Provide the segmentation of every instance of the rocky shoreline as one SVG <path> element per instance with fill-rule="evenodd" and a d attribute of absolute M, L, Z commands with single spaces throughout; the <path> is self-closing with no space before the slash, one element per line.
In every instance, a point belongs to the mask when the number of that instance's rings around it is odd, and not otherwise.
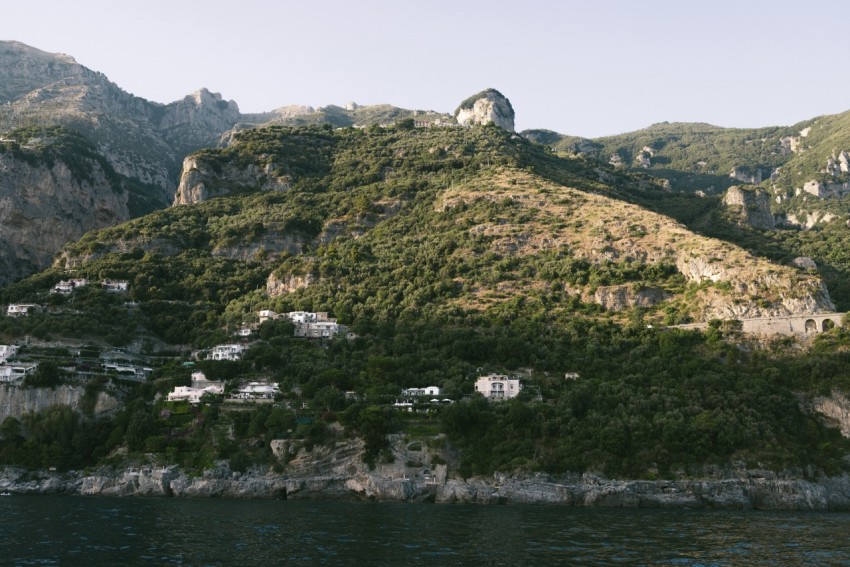
<path fill-rule="evenodd" d="M 621 507 L 843 511 L 850 510 L 850 476 L 823 478 L 817 481 L 779 477 L 775 474 L 753 471 L 736 478 L 692 480 L 610 480 L 591 475 L 574 475 L 568 478 L 554 478 L 546 475 L 475 477 L 469 479 L 389 478 L 376 473 L 359 473 L 351 476 L 331 475 L 292 476 L 269 471 L 240 474 L 221 465 L 198 476 L 190 476 L 176 467 L 120 471 L 104 468 L 89 473 L 75 472 L 61 474 L 8 467 L 0 470 L 0 492 L 15 494 L 52 494 L 151 497 L 206 497 L 262 499 L 362 500 L 400 502 L 511 504 L 544 504 L 583 507 Z"/>

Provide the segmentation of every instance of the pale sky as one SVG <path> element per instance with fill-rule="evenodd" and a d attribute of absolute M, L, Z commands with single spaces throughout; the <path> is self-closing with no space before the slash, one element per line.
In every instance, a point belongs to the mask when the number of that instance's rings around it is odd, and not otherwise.
<path fill-rule="evenodd" d="M 242 112 L 260 112 L 296 103 L 311 106 L 388 103 L 405 108 L 452 112 L 464 98 L 488 87 L 497 88 L 510 99 L 516 112 L 517 129 L 546 128 L 566 134 L 594 137 L 632 131 L 660 121 L 706 122 L 727 127 L 790 125 L 815 116 L 850 111 L 850 73 L 845 66 L 850 44 L 847 26 L 850 4 L 842 0 L 353 0 L 239 0 L 235 2 L 184 0 L 0 0 L 0 39 L 20 41 L 44 51 L 68 53 L 85 66 L 101 72 L 126 91 L 157 102 L 172 102 L 204 86 L 238 103 Z"/>

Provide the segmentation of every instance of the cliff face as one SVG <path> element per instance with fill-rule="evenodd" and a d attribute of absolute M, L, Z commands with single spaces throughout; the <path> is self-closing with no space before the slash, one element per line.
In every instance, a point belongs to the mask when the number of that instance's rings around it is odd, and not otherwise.
<path fill-rule="evenodd" d="M 162 108 L 161 118 L 156 122 L 156 127 L 175 150 L 180 154 L 187 153 L 201 147 L 217 145 L 219 139 L 223 133 L 231 129 L 241 118 L 238 106 L 235 101 L 225 101 L 219 93 L 213 93 L 204 88 Z"/>
<path fill-rule="evenodd" d="M 456 121 L 462 125 L 484 125 L 492 123 L 506 130 L 513 132 L 515 114 L 509 100 L 496 89 L 488 89 L 464 101 L 455 112 Z"/>
<path fill-rule="evenodd" d="M 53 405 L 65 405 L 76 411 L 80 410 L 82 400 L 85 392 L 82 387 L 64 385 L 53 388 L 25 388 L 13 385 L 0 385 L 0 422 L 7 417 L 19 419 L 26 413 L 38 413 Z M 117 399 L 101 391 L 98 397 L 93 411 L 96 416 L 113 412 L 119 409 L 119 403 Z"/>
<path fill-rule="evenodd" d="M 185 158 L 178 188 L 175 194 L 173 205 L 183 205 L 196 203 L 234 192 L 249 191 L 285 191 L 289 189 L 290 179 L 271 162 L 263 168 L 256 164 L 240 165 L 229 161 L 222 165 L 211 163 L 198 155 L 192 155 Z"/>
<path fill-rule="evenodd" d="M 762 189 L 745 189 L 739 186 L 732 186 L 724 193 L 723 204 L 739 217 L 742 223 L 748 224 L 756 228 L 765 229 L 773 229 L 776 223 L 770 207 L 770 195 Z"/>
<path fill-rule="evenodd" d="M 8 283 L 35 271 L 49 267 L 55 253 L 66 243 L 77 239 L 90 230 L 118 224 L 128 219 L 127 192 L 108 178 L 107 174 L 97 162 L 85 163 L 87 178 L 83 179 L 74 174 L 64 161 L 45 162 L 20 159 L 9 153 L 0 153 L 0 284 Z"/>
<path fill-rule="evenodd" d="M 379 470 L 365 471 L 345 454 L 350 448 L 345 446 L 327 456 L 337 465 L 319 473 L 288 470 L 282 474 L 259 469 L 241 473 L 219 466 L 204 471 L 201 476 L 189 476 L 175 467 L 117 471 L 106 468 L 90 473 L 49 474 L 8 467 L 0 470 L 0 490 L 20 494 L 70 494 L 116 496 L 147 496 L 356 500 L 407 502 L 503 504 L 545 504 L 575 507 L 745 509 L 816 511 L 850 511 L 850 476 L 830 477 L 812 481 L 755 470 L 743 470 L 726 476 L 687 480 L 633 481 L 611 480 L 588 474 L 554 477 L 544 474 L 509 476 L 498 473 L 490 477 L 446 478 L 438 474 L 402 476 Z"/>

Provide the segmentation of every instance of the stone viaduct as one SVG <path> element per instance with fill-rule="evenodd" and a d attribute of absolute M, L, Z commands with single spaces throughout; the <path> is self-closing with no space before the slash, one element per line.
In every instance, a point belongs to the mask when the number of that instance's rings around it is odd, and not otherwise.
<path fill-rule="evenodd" d="M 817 314 L 798 315 L 792 316 L 768 318 L 738 319 L 742 325 L 742 332 L 748 334 L 770 335 L 774 334 L 804 336 L 825 332 L 833 327 L 841 325 L 845 313 L 819 313 Z M 672 327 L 687 329 L 708 329 L 708 323 L 695 323 L 693 324 L 677 325 Z"/>

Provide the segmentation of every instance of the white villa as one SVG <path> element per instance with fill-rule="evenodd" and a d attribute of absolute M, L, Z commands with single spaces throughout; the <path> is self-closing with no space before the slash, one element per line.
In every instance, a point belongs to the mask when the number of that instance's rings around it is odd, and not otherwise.
<path fill-rule="evenodd" d="M 295 333 L 295 337 L 320 338 L 332 338 L 340 333 L 340 327 L 334 319 L 330 321 L 320 321 L 296 324 Z"/>
<path fill-rule="evenodd" d="M 182 401 L 187 401 L 191 404 L 198 404 L 205 391 L 186 386 L 176 386 L 174 390 L 167 395 L 167 401 L 171 402 Z"/>
<path fill-rule="evenodd" d="M 203 371 L 198 370 L 193 372 L 191 376 L 191 387 L 194 388 L 207 391 L 216 394 L 222 394 L 224 391 L 224 382 L 220 381 L 212 381 L 207 379 Z"/>
<path fill-rule="evenodd" d="M 315 338 L 332 338 L 344 332 L 345 327 L 338 324 L 336 318 L 329 318 L 327 312 L 312 312 L 296 311 L 279 314 L 271 310 L 262 310 L 258 312 L 259 322 L 262 323 L 269 320 L 275 320 L 283 317 L 287 318 L 295 324 L 294 336 L 298 337 Z"/>
<path fill-rule="evenodd" d="M 14 358 L 19 349 L 18 345 L 0 345 L 0 364 L 4 364 L 7 363 L 9 359 Z"/>
<path fill-rule="evenodd" d="M 40 306 L 33 304 L 9 304 L 6 312 L 7 316 L 14 317 L 25 316 L 29 314 L 29 311 L 37 308 Z"/>
<path fill-rule="evenodd" d="M 21 380 L 28 375 L 33 373 L 37 368 L 37 363 L 17 363 L 13 364 L 8 364 L 0 365 L 0 382 L 12 383 Z"/>
<path fill-rule="evenodd" d="M 277 319 L 280 315 L 272 310 L 260 310 L 258 313 L 259 323 L 261 324 L 269 320 L 273 320 Z"/>
<path fill-rule="evenodd" d="M 236 392 L 232 394 L 232 398 L 247 400 L 268 399 L 272 399 L 280 392 L 278 383 L 251 382 L 241 386 Z"/>
<path fill-rule="evenodd" d="M 200 403 L 201 399 L 204 394 L 222 394 L 224 391 L 224 382 L 208 381 L 202 371 L 195 371 L 192 375 L 192 381 L 191 386 L 178 386 L 171 392 L 167 396 L 167 401 L 187 401 L 191 404 L 195 404 Z"/>
<path fill-rule="evenodd" d="M 441 391 L 439 387 L 435 386 L 429 386 L 422 388 L 413 388 L 403 389 L 401 393 L 403 397 L 404 396 L 439 396 Z"/>
<path fill-rule="evenodd" d="M 125 280 L 104 280 L 101 285 L 104 290 L 111 292 L 127 292 L 129 288 L 129 283 Z"/>
<path fill-rule="evenodd" d="M 88 285 L 88 280 L 79 278 L 81 279 L 76 279 L 64 280 L 54 285 L 54 286 L 50 291 L 50 293 L 66 295 L 70 294 L 77 288 Z"/>
<path fill-rule="evenodd" d="M 522 386 L 519 379 L 510 378 L 506 375 L 491 374 L 478 378 L 475 383 L 475 391 L 483 395 L 490 400 L 503 400 L 516 397 L 520 393 Z"/>
<path fill-rule="evenodd" d="M 237 344 L 227 344 L 225 345 L 218 345 L 213 348 L 209 358 L 213 360 L 226 360 L 235 361 L 240 360 L 246 349 L 243 345 Z"/>

